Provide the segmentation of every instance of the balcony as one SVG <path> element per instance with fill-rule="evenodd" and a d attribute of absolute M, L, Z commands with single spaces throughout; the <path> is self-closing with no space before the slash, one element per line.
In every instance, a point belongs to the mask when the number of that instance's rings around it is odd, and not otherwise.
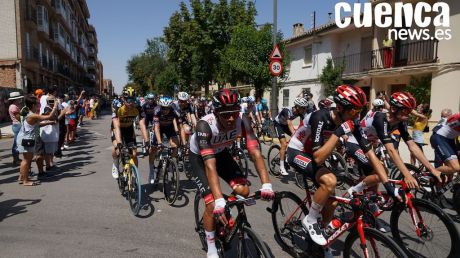
<path fill-rule="evenodd" d="M 422 64 L 433 63 L 437 62 L 438 58 L 438 40 L 428 40 L 426 41 L 419 41 L 396 44 L 396 46 L 391 50 L 384 48 L 359 53 L 346 56 L 333 58 L 334 65 L 343 65 L 344 68 L 343 75 L 366 72 L 372 70 L 386 69 L 393 68 L 404 67 Z"/>

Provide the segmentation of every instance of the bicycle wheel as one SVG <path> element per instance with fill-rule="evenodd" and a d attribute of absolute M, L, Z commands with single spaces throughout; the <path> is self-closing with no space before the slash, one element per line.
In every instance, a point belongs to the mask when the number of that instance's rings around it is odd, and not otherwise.
<path fill-rule="evenodd" d="M 372 228 L 368 228 L 364 227 L 363 229 L 364 233 L 364 237 L 366 241 L 367 257 L 390 257 L 403 258 L 408 257 L 397 243 L 390 238 L 386 236 L 378 230 Z M 343 257 L 347 258 L 350 257 L 366 257 L 363 249 L 361 244 L 360 236 L 355 228 L 350 234 L 346 237 L 343 252 Z"/>
<path fill-rule="evenodd" d="M 414 229 L 414 225 L 412 221 L 412 216 L 407 209 L 393 209 L 391 214 L 390 223 L 392 226 L 392 235 L 396 242 L 408 253 L 410 257 L 435 257 L 439 258 L 446 257 L 460 257 L 459 248 L 457 245 L 459 240 L 459 234 L 455 225 L 451 218 L 437 206 L 425 200 L 419 199 L 412 199 L 412 203 L 414 208 L 414 216 L 417 221 L 420 228 L 420 237 Z M 405 215 L 402 215 L 404 211 Z"/>
<path fill-rule="evenodd" d="M 237 163 L 243 173 L 245 178 L 249 177 L 248 176 L 248 159 L 244 151 L 240 148 L 235 148 L 233 152 L 233 158 Z"/>
<path fill-rule="evenodd" d="M 128 198 L 130 205 L 131 210 L 134 215 L 138 214 L 141 207 L 141 180 L 139 172 L 136 166 L 135 165 L 131 165 L 130 167 L 128 185 Z"/>
<path fill-rule="evenodd" d="M 163 190 L 165 197 L 165 199 L 169 205 L 173 205 L 176 200 L 178 195 L 179 189 L 179 174 L 176 163 L 174 160 L 175 159 L 171 159 L 166 161 L 163 167 Z"/>
<path fill-rule="evenodd" d="M 124 195 L 127 183 L 126 185 L 126 179 L 123 174 L 124 167 L 123 163 L 121 159 L 121 157 L 119 157 L 118 160 L 118 168 L 121 168 L 122 168 L 120 172 L 120 169 L 118 171 L 118 176 L 117 180 L 118 188 L 121 194 Z"/>
<path fill-rule="evenodd" d="M 280 174 L 280 156 L 279 158 L 280 146 L 278 145 L 272 145 L 269 150 L 268 152 L 267 159 L 267 165 L 269 168 L 269 172 L 274 176 L 279 176 Z"/>
<path fill-rule="evenodd" d="M 244 258 L 258 257 L 262 257 L 266 258 L 271 257 L 266 245 L 265 244 L 261 239 L 260 236 L 249 227 L 244 225 L 243 230 L 243 234 L 244 236 L 240 243 L 239 248 L 239 257 Z"/>
<path fill-rule="evenodd" d="M 272 221 L 275 233 L 275 237 L 282 248 L 284 250 L 295 257 L 305 257 L 308 253 L 312 253 L 314 245 L 310 245 L 312 241 L 307 241 L 304 239 L 310 239 L 308 234 L 303 228 L 301 221 L 308 213 L 308 209 L 300 198 L 292 192 L 283 191 L 278 193 L 272 205 L 271 211 L 272 217 Z M 320 248 L 321 255 L 323 252 L 321 248 Z"/>
<path fill-rule="evenodd" d="M 205 204 L 201 197 L 201 192 L 197 191 L 195 196 L 194 203 L 194 207 L 195 227 L 195 231 L 198 233 L 202 247 L 203 250 L 207 252 L 207 244 L 205 232 L 203 224 L 203 216 L 205 208 Z M 219 257 L 224 257 L 223 252 L 224 254 L 224 251 L 221 242 L 216 238 L 215 244 L 218 251 Z"/>

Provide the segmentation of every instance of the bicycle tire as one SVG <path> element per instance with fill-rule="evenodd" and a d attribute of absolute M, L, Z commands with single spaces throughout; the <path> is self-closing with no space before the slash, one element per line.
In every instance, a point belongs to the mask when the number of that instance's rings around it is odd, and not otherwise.
<path fill-rule="evenodd" d="M 131 210 L 134 215 L 138 215 L 139 212 L 142 205 L 141 204 L 141 180 L 139 172 L 136 166 L 132 164 L 129 172 L 130 174 L 130 180 L 128 180 L 129 187 L 128 188 L 128 198 L 130 205 Z"/>
<path fill-rule="evenodd" d="M 180 181 L 178 168 L 177 167 L 177 163 L 173 160 L 175 159 L 171 159 L 164 162 L 167 164 L 163 164 L 163 191 L 165 198 L 165 199 L 169 205 L 173 205 L 176 200 L 177 200 L 179 189 L 179 181 Z M 170 187 L 174 188 L 172 193 L 171 195 L 171 191 Z M 170 168 L 172 168 L 172 172 L 171 170 Z"/>
<path fill-rule="evenodd" d="M 304 241 L 300 232 L 302 229 L 301 219 L 308 214 L 308 209 L 301 199 L 293 193 L 288 191 L 284 191 L 277 193 L 276 197 L 272 204 L 271 212 L 272 216 L 272 222 L 275 233 L 275 237 L 283 250 L 295 257 L 306 257 L 308 250 L 304 250 L 297 246 L 297 241 Z M 286 211 L 287 207 L 283 207 L 284 204 L 283 199 L 294 204 L 296 210 L 294 215 L 293 211 Z M 290 217 L 291 215 L 292 217 L 289 221 L 281 222 L 279 224 L 278 218 Z M 296 208 L 300 206 L 300 210 Z M 309 234 L 305 232 L 307 236 Z"/>
<path fill-rule="evenodd" d="M 199 190 L 197 190 L 194 201 L 194 208 L 195 226 L 195 230 L 198 234 L 202 245 L 202 249 L 207 252 L 207 244 L 206 237 L 203 225 L 202 217 L 203 213 L 200 209 L 200 204 L 204 205 L 204 202 L 202 201 L 201 194 Z"/>
<path fill-rule="evenodd" d="M 269 169 L 270 174 L 274 176 L 279 176 L 280 174 L 279 165 L 279 156 L 280 148 L 282 148 L 278 145 L 272 145 L 269 149 L 267 157 L 267 165 Z"/>
<path fill-rule="evenodd" d="M 436 216 L 428 221 L 433 222 L 442 222 L 446 228 L 450 238 L 451 249 L 448 255 L 446 256 L 439 255 L 431 256 L 440 258 L 445 257 L 460 257 L 460 250 L 457 245 L 459 238 L 459 233 L 452 219 L 436 205 L 426 200 L 413 198 L 412 201 L 413 206 L 416 211 L 415 216 L 423 209 L 430 212 Z M 434 242 L 432 248 L 428 248 L 428 250 L 439 250 L 441 244 L 448 240 L 444 239 L 437 239 L 437 241 L 433 241 L 434 234 L 431 229 L 428 233 L 430 238 L 428 241 L 414 234 L 409 237 L 408 231 L 401 234 L 400 227 L 404 226 L 402 222 L 400 225 L 400 220 L 402 212 L 408 209 L 393 209 L 391 214 L 390 223 L 392 226 L 392 235 L 395 240 L 404 250 L 410 257 L 419 257 L 408 247 L 409 245 L 408 240 L 416 238 L 412 242 L 421 242 L 424 246 L 426 242 Z M 413 230 L 412 220 L 410 220 L 410 230 Z M 404 236 L 408 241 L 402 241 Z M 427 223 L 428 219 L 424 218 L 424 222 Z M 427 227 L 431 227 L 428 224 Z"/>
<path fill-rule="evenodd" d="M 391 257 L 404 258 L 408 257 L 407 255 L 395 241 L 390 238 L 386 236 L 381 232 L 375 229 L 371 228 L 364 227 L 363 229 L 365 237 L 371 237 L 372 239 L 376 239 L 386 245 L 386 246 L 394 256 L 384 256 L 387 257 Z M 356 240 L 360 241 L 360 236 L 355 227 L 349 234 L 346 238 L 343 250 L 343 258 L 354 257 L 364 257 L 364 255 L 357 254 L 356 256 L 352 254 L 361 248 L 353 248 L 353 245 Z M 379 257 L 377 254 L 377 256 L 369 255 L 371 257 Z M 368 243 L 366 246 L 371 246 L 373 245 Z M 371 242 L 369 239 L 367 242 Z M 357 245 L 360 246 L 360 243 Z"/>
<path fill-rule="evenodd" d="M 239 257 L 243 258 L 250 257 L 260 257 L 267 258 L 271 257 L 271 256 L 264 242 L 262 241 L 260 236 L 251 228 L 247 226 L 243 226 L 243 234 L 245 237 L 243 237 L 240 243 L 240 247 L 243 248 L 237 253 L 239 253 Z M 248 255 L 252 253 L 253 253 L 256 252 L 256 256 Z M 249 243 L 249 239 L 251 239 L 251 242 L 255 245 L 253 246 Z M 251 250 L 251 249 L 255 249 L 256 250 Z M 247 235 L 248 239 L 246 238 Z"/>
<path fill-rule="evenodd" d="M 249 177 L 248 176 L 248 169 L 249 171 L 248 164 L 248 160 L 247 156 L 243 150 L 244 149 L 239 148 L 235 148 L 237 149 L 234 149 L 233 156 L 234 160 L 235 160 L 242 171 L 245 178 Z"/>
<path fill-rule="evenodd" d="M 124 195 L 125 193 L 126 183 L 125 179 L 123 175 L 124 166 L 122 161 L 120 156 L 118 159 L 118 168 L 122 167 L 122 171 L 118 170 L 118 176 L 117 180 L 118 188 L 121 194 Z"/>

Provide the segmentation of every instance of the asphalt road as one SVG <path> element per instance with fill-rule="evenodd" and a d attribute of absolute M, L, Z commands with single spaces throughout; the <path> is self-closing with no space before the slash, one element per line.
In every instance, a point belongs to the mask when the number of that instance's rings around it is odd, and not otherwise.
<path fill-rule="evenodd" d="M 148 185 L 144 187 L 144 205 L 139 217 L 132 216 L 128 202 L 120 195 L 115 181 L 111 176 L 111 163 L 109 125 L 111 117 L 105 116 L 100 120 L 90 121 L 79 131 L 80 137 L 78 143 L 70 148 L 62 159 L 56 159 L 59 170 L 51 177 L 34 187 L 25 187 L 17 183 L 18 168 L 12 167 L 10 153 L 11 139 L 0 140 L 0 257 L 161 257 L 206 257 L 194 228 L 193 199 L 195 195 L 194 184 L 182 176 L 181 185 L 183 193 L 173 208 L 166 204 L 161 193 L 157 192 L 151 194 Z M 274 233 L 270 215 L 265 209 L 272 204 L 260 200 L 256 205 L 247 208 L 248 217 L 254 230 L 265 240 L 275 257 L 288 257 L 274 240 Z M 280 180 L 273 177 L 274 190 L 289 190 L 303 197 L 302 192 L 291 179 Z M 148 160 L 141 158 L 139 163 L 143 184 L 147 183 L 147 174 Z M 260 181 L 250 173 L 251 189 L 255 191 L 260 188 Z M 266 155 L 268 147 L 264 145 L 263 153 Z M 34 164 L 33 171 L 37 172 Z"/>

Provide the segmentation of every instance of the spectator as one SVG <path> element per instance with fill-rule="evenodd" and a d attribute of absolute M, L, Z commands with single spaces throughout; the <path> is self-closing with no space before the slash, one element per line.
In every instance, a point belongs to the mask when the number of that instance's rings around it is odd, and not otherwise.
<path fill-rule="evenodd" d="M 27 96 L 25 99 L 25 104 L 27 108 L 22 110 L 27 112 L 23 120 L 21 129 L 16 140 L 18 148 L 19 153 L 23 153 L 23 159 L 21 163 L 20 170 L 20 174 L 18 180 L 19 183 L 25 186 L 33 186 L 38 184 L 38 181 L 33 181 L 29 180 L 29 172 L 31 164 L 34 154 L 35 150 L 34 145 L 36 145 L 36 139 L 39 126 L 41 121 L 48 120 L 55 116 L 57 109 L 57 102 L 53 105 L 51 112 L 47 115 L 40 115 L 33 112 L 37 109 L 37 99 L 33 96 Z"/>
<path fill-rule="evenodd" d="M 441 112 L 441 118 L 438 123 L 438 125 L 440 125 L 444 124 L 447 120 L 448 117 L 452 115 L 452 110 L 450 109 L 443 109 Z"/>
<path fill-rule="evenodd" d="M 99 104 L 98 101 L 97 97 L 94 97 L 94 98 L 93 102 L 94 101 L 93 105 L 91 109 L 92 119 L 97 119 L 97 109 Z"/>
<path fill-rule="evenodd" d="M 58 101 L 59 99 L 58 109 L 59 113 L 58 117 L 59 129 L 59 139 L 57 149 L 55 153 L 56 158 L 57 157 L 62 157 L 62 147 L 63 147 L 67 132 L 66 123 L 66 118 L 65 113 L 66 115 L 66 109 L 68 105 L 66 101 L 67 101 L 67 99 L 66 95 L 60 95 Z"/>
<path fill-rule="evenodd" d="M 88 102 L 89 107 L 88 112 L 89 110 L 88 115 L 88 117 L 91 119 L 93 119 L 94 115 L 93 110 L 94 112 L 94 109 L 95 97 L 93 94 L 89 100 L 89 104 Z"/>
<path fill-rule="evenodd" d="M 307 93 L 306 93 L 304 97 L 307 99 L 308 103 L 307 110 L 307 114 L 311 113 L 316 110 L 317 110 L 315 103 L 312 98 L 313 98 L 313 94 L 309 92 Z"/>
<path fill-rule="evenodd" d="M 39 110 L 40 114 L 43 114 L 44 110 L 47 105 L 47 100 L 49 96 L 54 96 L 55 98 L 57 91 L 57 87 L 58 86 L 54 85 L 47 88 L 47 93 L 46 95 L 42 95 L 39 100 L 40 100 L 40 108 Z"/>
<path fill-rule="evenodd" d="M 66 109 L 66 117 L 67 125 L 66 123 L 67 129 L 66 143 L 63 145 L 64 149 L 68 149 L 70 144 L 74 142 L 75 140 L 75 131 L 76 133 L 78 115 L 77 110 L 77 101 L 71 100 L 68 105 Z"/>
<path fill-rule="evenodd" d="M 48 172 L 52 170 L 56 167 L 53 160 L 54 154 L 57 150 L 59 138 L 59 124 L 57 120 L 57 115 L 60 114 L 55 112 L 55 115 L 51 116 L 48 120 L 40 122 L 41 129 L 40 127 L 40 137 L 44 144 L 46 171 Z M 46 104 L 44 107 L 42 104 L 43 111 L 42 115 L 46 115 L 50 114 L 53 110 L 54 106 L 59 107 L 59 104 L 54 104 L 59 102 L 56 99 L 54 95 L 48 95 Z M 56 109 L 59 111 L 59 108 Z"/>
<path fill-rule="evenodd" d="M 18 134 L 21 128 L 20 117 L 20 99 L 24 98 L 21 96 L 19 92 L 13 92 L 11 93 L 10 94 L 10 98 L 8 99 L 11 103 L 9 107 L 9 114 L 12 121 L 12 130 L 14 134 L 14 139 L 12 149 L 13 160 L 13 164 L 14 166 L 18 166 L 20 164 L 19 153 L 17 150 L 17 146 L 16 141 Z"/>
<path fill-rule="evenodd" d="M 426 129 L 428 125 L 428 121 L 431 116 L 432 110 L 430 109 L 428 104 L 421 104 L 417 109 L 418 114 L 417 116 L 413 126 L 412 137 L 413 139 L 423 152 L 424 138 L 424 132 L 429 132 Z M 411 164 L 414 165 L 416 160 L 414 156 L 411 155 Z"/>
<path fill-rule="evenodd" d="M 82 91 L 81 97 L 77 100 L 76 104 L 77 106 L 76 111 L 77 109 L 78 121 L 77 128 L 81 128 L 81 127 L 83 124 L 83 119 L 86 114 L 86 98 L 85 91 Z"/>

